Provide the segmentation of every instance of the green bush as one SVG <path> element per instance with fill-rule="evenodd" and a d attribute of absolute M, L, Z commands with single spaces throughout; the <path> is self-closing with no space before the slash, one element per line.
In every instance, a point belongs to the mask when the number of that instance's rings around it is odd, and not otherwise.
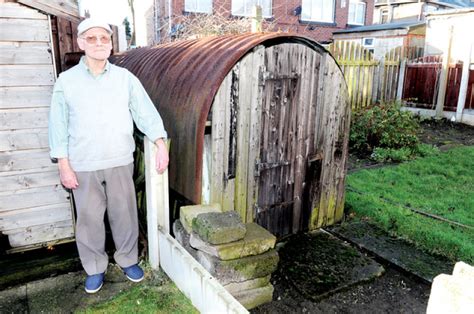
<path fill-rule="evenodd" d="M 370 157 L 378 161 L 404 161 L 410 159 L 419 154 L 419 147 L 420 142 L 417 135 L 419 128 L 419 123 L 417 118 L 410 112 L 401 110 L 399 104 L 393 102 L 389 103 L 383 103 L 359 110 L 353 113 L 350 137 L 350 146 L 351 152 L 361 157 Z"/>

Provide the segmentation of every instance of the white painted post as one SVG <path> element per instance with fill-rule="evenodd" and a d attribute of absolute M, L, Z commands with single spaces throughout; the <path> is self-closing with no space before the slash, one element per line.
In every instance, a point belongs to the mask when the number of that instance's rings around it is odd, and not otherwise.
<path fill-rule="evenodd" d="M 441 68 L 440 81 L 438 91 L 436 106 L 436 117 L 441 118 L 443 115 L 443 111 L 444 107 L 445 97 L 447 86 L 448 73 L 451 54 L 451 50 L 453 33 L 453 26 L 450 27 L 448 34 L 448 40 L 447 45 L 444 50 L 443 53 L 442 70 Z"/>
<path fill-rule="evenodd" d="M 402 58 L 402 59 L 400 63 L 399 74 L 399 78 L 397 90 L 396 99 L 397 101 L 401 101 L 402 97 L 404 82 L 405 76 L 405 72 L 407 60 L 407 58 Z"/>
<path fill-rule="evenodd" d="M 257 33 L 262 32 L 262 19 L 263 21 L 262 12 L 262 7 L 259 5 L 254 5 L 252 9 L 252 15 L 251 32 L 253 33 Z"/>
<path fill-rule="evenodd" d="M 472 50 L 473 46 L 472 40 L 471 38 L 471 43 L 469 48 L 465 52 L 463 60 L 462 76 L 461 77 L 460 88 L 456 112 L 456 121 L 461 122 L 467 94 L 469 75 L 469 71 L 470 67 Z"/>
<path fill-rule="evenodd" d="M 150 266 L 154 269 L 158 269 L 160 264 L 159 253 L 158 233 L 160 229 L 169 234 L 169 203 L 168 180 L 168 169 L 161 175 L 156 172 L 156 158 L 157 146 L 146 137 L 144 140 L 145 162 L 146 197 L 147 211 L 147 222 L 148 244 L 148 250 Z M 167 142 L 167 146 L 169 146 L 169 142 Z"/>

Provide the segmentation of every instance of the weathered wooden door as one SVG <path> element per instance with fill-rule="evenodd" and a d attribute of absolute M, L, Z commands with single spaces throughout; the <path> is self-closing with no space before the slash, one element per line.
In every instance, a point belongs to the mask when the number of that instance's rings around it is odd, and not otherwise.
<path fill-rule="evenodd" d="M 260 149 L 260 155 L 255 167 L 255 174 L 258 178 L 258 198 L 255 206 L 257 222 L 279 237 L 292 233 L 308 227 L 308 220 L 311 209 L 311 194 L 307 191 L 319 177 L 314 177 L 314 171 L 308 175 L 306 169 L 312 162 L 309 157 L 316 155 L 315 149 L 314 130 L 315 116 L 312 96 L 315 90 L 306 80 L 311 79 L 314 86 L 314 77 L 309 77 L 305 72 L 303 52 L 294 45 L 285 45 L 266 49 L 265 67 L 266 71 L 262 74 L 263 78 L 263 86 Z"/>

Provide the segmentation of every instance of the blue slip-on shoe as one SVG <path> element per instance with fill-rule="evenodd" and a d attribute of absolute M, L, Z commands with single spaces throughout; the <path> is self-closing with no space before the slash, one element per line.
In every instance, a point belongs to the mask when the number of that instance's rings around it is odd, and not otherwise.
<path fill-rule="evenodd" d="M 90 294 L 95 293 L 99 291 L 103 285 L 104 275 L 104 273 L 101 273 L 93 275 L 89 275 L 86 277 L 85 284 L 85 291 Z"/>
<path fill-rule="evenodd" d="M 144 273 L 142 269 L 137 265 L 139 264 L 134 264 L 134 265 L 124 268 L 121 269 L 125 272 L 124 273 L 129 280 L 133 282 L 139 282 L 143 280 L 144 278 Z"/>

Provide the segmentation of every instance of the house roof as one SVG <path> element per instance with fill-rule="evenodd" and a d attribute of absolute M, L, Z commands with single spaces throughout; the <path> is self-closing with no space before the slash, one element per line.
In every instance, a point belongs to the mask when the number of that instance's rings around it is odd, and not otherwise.
<path fill-rule="evenodd" d="M 470 0 L 437 0 L 433 1 L 430 2 L 432 2 L 442 4 L 446 4 L 461 8 L 463 7 L 465 8 L 470 7 L 474 7 L 474 2 Z"/>
<path fill-rule="evenodd" d="M 384 30 L 405 29 L 409 29 L 413 27 L 420 26 L 425 24 L 425 22 L 421 22 L 419 21 L 413 22 L 401 22 L 381 24 L 377 24 L 358 27 L 353 28 L 335 31 L 333 32 L 334 34 L 343 33 L 347 33 L 366 32 Z"/>

